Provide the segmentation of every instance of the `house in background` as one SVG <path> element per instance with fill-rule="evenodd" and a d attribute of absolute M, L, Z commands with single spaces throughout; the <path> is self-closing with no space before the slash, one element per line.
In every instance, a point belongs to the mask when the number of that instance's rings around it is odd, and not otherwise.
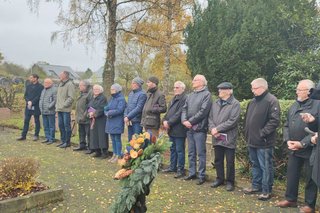
<path fill-rule="evenodd" d="M 80 80 L 80 76 L 68 66 L 55 65 L 51 65 L 47 63 L 39 62 L 35 64 L 34 64 L 31 69 L 37 73 L 39 70 L 43 72 L 49 77 L 53 78 L 54 79 L 59 79 L 59 74 L 64 71 L 68 71 L 70 74 L 70 78 L 74 80 L 74 81 L 78 81 Z"/>

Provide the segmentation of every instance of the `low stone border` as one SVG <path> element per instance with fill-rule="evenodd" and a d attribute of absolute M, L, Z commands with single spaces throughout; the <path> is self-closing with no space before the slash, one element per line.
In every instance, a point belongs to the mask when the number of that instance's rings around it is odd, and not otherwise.
<path fill-rule="evenodd" d="M 12 213 L 16 212 L 25 211 L 39 206 L 43 206 L 48 204 L 63 200 L 63 189 L 49 189 L 51 190 L 47 190 L 40 192 L 32 193 L 24 196 L 0 201 L 0 212 Z"/>

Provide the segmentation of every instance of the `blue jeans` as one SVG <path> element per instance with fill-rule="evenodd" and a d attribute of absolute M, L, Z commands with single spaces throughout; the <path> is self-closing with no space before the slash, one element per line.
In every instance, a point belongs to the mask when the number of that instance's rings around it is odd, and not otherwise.
<path fill-rule="evenodd" d="M 114 155 L 121 156 L 122 156 L 122 149 L 121 134 L 110 134 L 112 142 L 113 151 Z"/>
<path fill-rule="evenodd" d="M 190 129 L 187 133 L 188 145 L 188 149 L 189 169 L 189 176 L 195 176 L 196 174 L 197 166 L 196 164 L 197 160 L 197 156 L 198 154 L 199 162 L 199 166 L 198 170 L 200 179 L 204 179 L 205 178 L 206 166 L 206 142 L 207 134 L 203 132 L 196 132 Z"/>
<path fill-rule="evenodd" d="M 33 115 L 35 114 L 28 112 L 30 111 L 26 109 L 25 112 L 24 123 L 23 130 L 21 136 L 25 138 L 29 129 L 29 124 L 32 116 L 34 116 L 35 126 L 35 131 L 34 136 L 39 136 L 40 128 L 40 115 Z"/>
<path fill-rule="evenodd" d="M 262 193 L 271 193 L 272 191 L 273 182 L 274 178 L 273 157 L 273 147 L 267 148 L 261 149 L 263 148 L 255 148 L 249 147 L 249 157 L 252 164 L 252 187 L 256 189 L 262 189 Z"/>
<path fill-rule="evenodd" d="M 71 132 L 71 117 L 70 112 L 58 112 L 58 118 L 59 126 L 61 137 L 61 142 L 64 143 L 70 144 Z"/>
<path fill-rule="evenodd" d="M 55 115 L 42 115 L 43 121 L 43 125 L 46 139 L 51 142 L 53 142 L 55 139 Z"/>
<path fill-rule="evenodd" d="M 128 126 L 128 141 L 130 141 L 131 140 L 133 135 L 135 134 L 139 134 L 142 133 L 142 125 L 141 127 L 140 122 L 135 122 L 130 126 Z"/>
<path fill-rule="evenodd" d="M 185 137 L 171 137 L 170 135 L 170 140 L 172 143 L 170 150 L 170 169 L 173 170 L 184 171 L 185 163 Z"/>

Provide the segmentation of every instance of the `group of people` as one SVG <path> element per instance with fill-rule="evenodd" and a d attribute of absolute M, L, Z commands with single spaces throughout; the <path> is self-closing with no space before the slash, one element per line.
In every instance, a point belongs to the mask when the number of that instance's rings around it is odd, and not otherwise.
<path fill-rule="evenodd" d="M 206 180 L 206 142 L 208 133 L 212 135 L 212 140 L 215 156 L 214 162 L 217 176 L 211 186 L 215 188 L 226 184 L 226 191 L 233 191 L 235 183 L 235 155 L 238 133 L 238 124 L 240 116 L 240 104 L 233 94 L 233 85 L 229 82 L 223 82 L 217 86 L 218 94 L 217 100 L 212 101 L 212 96 L 207 87 L 207 81 L 204 75 L 196 75 L 191 82 L 193 91 L 189 94 L 185 93 L 186 85 L 180 81 L 176 81 L 173 88 L 174 96 L 167 106 L 164 93 L 158 88 L 159 79 L 153 76 L 147 79 L 147 93 L 142 88 L 144 81 L 139 77 L 134 78 L 131 83 L 131 90 L 127 102 L 122 92 L 122 87 L 116 83 L 110 87 L 111 97 L 108 102 L 103 93 L 102 86 L 95 84 L 91 89 L 89 81 L 80 81 L 79 86 L 80 93 L 76 101 L 76 120 L 78 124 L 79 138 L 79 147 L 73 151 L 87 150 L 87 154 L 94 153 L 94 157 L 108 158 L 108 142 L 109 134 L 112 141 L 113 155 L 108 161 L 115 162 L 122 157 L 122 148 L 121 135 L 127 125 L 129 142 L 133 135 L 147 131 L 158 137 L 160 128 L 166 131 L 172 143 L 170 150 L 170 165 L 162 172 L 175 172 L 175 178 L 183 178 L 187 180 L 198 179 L 197 184 L 201 186 Z M 284 200 L 276 204 L 280 207 L 288 207 L 297 206 L 298 189 L 302 166 L 306 168 L 305 206 L 300 208 L 300 212 L 314 212 L 317 195 L 317 186 L 312 178 L 312 154 L 317 141 L 317 135 L 313 136 L 305 131 L 305 127 L 313 127 L 319 111 L 319 101 L 309 99 L 310 89 L 316 87 L 311 80 L 303 80 L 298 83 L 296 90 L 297 98 L 289 110 L 283 132 L 283 140 L 288 144 L 289 156 L 287 175 L 287 188 Z M 252 164 L 252 180 L 251 187 L 243 189 L 245 194 L 259 193 L 258 200 L 270 200 L 272 191 L 274 174 L 273 161 L 273 151 L 276 139 L 276 130 L 280 122 L 280 105 L 276 97 L 269 92 L 267 80 L 258 77 L 251 82 L 251 90 L 254 97 L 248 104 L 245 115 L 245 136 L 248 146 L 249 157 Z M 38 82 L 39 78 L 35 73 L 29 77 L 30 83 L 26 88 L 25 95 L 26 104 L 24 126 L 21 136 L 18 140 L 25 140 L 31 116 L 35 118 L 35 132 L 33 140 L 38 140 L 40 127 L 39 115 L 42 114 L 44 130 L 46 139 L 44 143 L 52 144 L 55 140 L 55 114 L 58 113 L 61 142 L 58 146 L 62 148 L 70 146 L 71 129 L 70 114 L 75 96 L 75 89 L 67 71 L 60 73 L 60 82 L 58 88 L 54 87 L 52 80 L 48 78 L 44 80 L 44 87 Z M 185 156 L 186 138 L 188 145 L 189 173 L 185 175 Z M 226 157 L 226 173 L 224 166 Z"/>

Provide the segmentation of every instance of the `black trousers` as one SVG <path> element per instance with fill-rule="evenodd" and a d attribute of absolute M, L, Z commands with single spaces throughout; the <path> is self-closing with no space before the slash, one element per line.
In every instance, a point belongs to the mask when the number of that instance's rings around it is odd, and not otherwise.
<path fill-rule="evenodd" d="M 79 122 L 78 127 L 79 137 L 79 141 L 80 147 L 89 147 L 90 141 L 90 124 L 80 124 Z"/>
<path fill-rule="evenodd" d="M 217 180 L 222 182 L 226 179 L 227 182 L 233 184 L 234 184 L 235 178 L 235 149 L 232 149 L 221 146 L 214 146 L 215 156 L 215 161 L 214 161 L 216 169 L 217 179 Z M 226 170 L 227 170 L 226 174 L 226 178 L 225 179 L 224 168 L 224 157 L 226 157 Z"/>
<path fill-rule="evenodd" d="M 312 168 L 310 165 L 309 158 L 304 158 L 300 157 L 290 154 L 289 157 L 287 171 L 287 184 L 285 196 L 287 201 L 297 201 L 298 193 L 299 182 L 301 171 L 304 165 L 305 173 L 305 203 L 309 206 L 313 208 L 315 207 L 317 196 L 317 186 L 311 177 L 312 172 Z"/>

